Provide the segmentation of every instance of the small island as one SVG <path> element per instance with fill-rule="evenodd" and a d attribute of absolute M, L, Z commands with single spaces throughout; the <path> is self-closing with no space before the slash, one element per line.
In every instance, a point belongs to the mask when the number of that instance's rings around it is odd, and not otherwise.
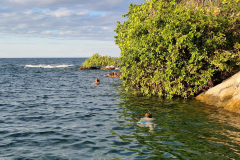
<path fill-rule="evenodd" d="M 82 70 L 89 70 L 95 69 L 104 70 L 119 70 L 120 68 L 120 60 L 121 59 L 112 57 L 105 55 L 107 56 L 102 56 L 98 53 L 95 53 L 89 58 L 85 60 L 85 61 L 79 69 Z M 113 71 L 106 75 L 106 77 L 117 78 L 121 77 L 120 76 L 120 72 L 118 71 L 117 72 Z"/>

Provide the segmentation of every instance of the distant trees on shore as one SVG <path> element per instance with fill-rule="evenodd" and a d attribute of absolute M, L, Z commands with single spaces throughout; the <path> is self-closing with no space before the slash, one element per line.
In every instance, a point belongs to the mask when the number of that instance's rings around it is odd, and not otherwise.
<path fill-rule="evenodd" d="M 120 64 L 119 58 L 112 57 L 105 55 L 107 56 L 101 56 L 100 54 L 96 53 L 94 54 L 90 57 L 91 58 L 86 59 L 84 63 L 83 62 L 82 66 L 88 68 L 92 67 L 96 67 L 111 66 L 118 67 Z"/>

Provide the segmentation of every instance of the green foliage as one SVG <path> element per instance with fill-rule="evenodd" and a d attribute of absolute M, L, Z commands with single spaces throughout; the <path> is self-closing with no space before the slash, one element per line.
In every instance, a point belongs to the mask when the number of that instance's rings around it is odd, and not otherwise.
<path fill-rule="evenodd" d="M 211 2 L 207 3 L 198 4 L 182 1 L 177 3 L 173 0 L 150 0 L 140 5 L 136 5 L 130 4 L 128 13 L 122 16 L 129 18 L 122 24 L 117 22 L 115 41 L 121 50 L 121 76 L 126 90 L 131 89 L 138 90 L 145 95 L 149 96 L 154 95 L 164 96 L 170 98 L 174 96 L 180 96 L 186 98 L 193 96 L 203 90 L 213 86 L 234 73 L 239 69 L 240 59 L 239 55 L 240 43 L 240 4 L 239 0 L 220 0 L 215 3 Z"/>
<path fill-rule="evenodd" d="M 112 66 L 118 67 L 120 65 L 120 61 L 119 58 L 116 58 L 112 57 L 105 55 L 107 56 L 102 56 L 97 53 L 94 54 L 89 58 L 85 60 L 85 62 L 81 65 L 84 67 L 91 67 L 95 66 L 96 67 L 109 66 L 114 65 Z"/>

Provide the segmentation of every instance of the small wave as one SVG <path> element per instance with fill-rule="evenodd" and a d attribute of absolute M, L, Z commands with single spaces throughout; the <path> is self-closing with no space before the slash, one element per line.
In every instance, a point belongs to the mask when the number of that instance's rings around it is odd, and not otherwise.
<path fill-rule="evenodd" d="M 47 65 L 42 64 L 38 65 L 25 65 L 24 69 L 25 68 L 64 68 L 73 66 L 75 65 Z"/>

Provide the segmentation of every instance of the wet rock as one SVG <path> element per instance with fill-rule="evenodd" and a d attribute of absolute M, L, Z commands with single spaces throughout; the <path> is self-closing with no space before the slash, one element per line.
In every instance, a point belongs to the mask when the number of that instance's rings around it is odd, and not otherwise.
<path fill-rule="evenodd" d="M 100 67 L 94 66 L 90 67 L 87 69 L 95 70 L 100 69 Z"/>
<path fill-rule="evenodd" d="M 82 70 L 86 70 L 87 68 L 82 66 L 78 69 Z"/>
<path fill-rule="evenodd" d="M 116 68 L 112 65 L 110 66 L 106 66 L 106 68 L 110 68 L 112 69 Z"/>
<path fill-rule="evenodd" d="M 100 68 L 103 70 L 114 70 L 116 68 L 112 65 L 111 66 L 107 66 L 104 68 Z"/>
<path fill-rule="evenodd" d="M 101 68 L 101 70 L 114 70 L 116 68 Z"/>
<path fill-rule="evenodd" d="M 240 72 L 239 72 L 228 79 L 224 81 L 220 84 L 197 96 L 196 99 L 197 99 L 207 104 L 212 105 L 219 107 L 222 107 L 227 110 L 233 112 L 240 113 Z"/>
<path fill-rule="evenodd" d="M 91 70 L 96 70 L 101 68 L 99 67 L 94 66 L 92 67 L 87 67 L 89 68 L 81 66 L 79 69 L 82 70 L 90 69 Z"/>
<path fill-rule="evenodd" d="M 120 77 L 120 73 L 118 72 L 113 72 L 115 71 L 111 72 L 105 76 L 113 78 L 119 78 Z"/>

